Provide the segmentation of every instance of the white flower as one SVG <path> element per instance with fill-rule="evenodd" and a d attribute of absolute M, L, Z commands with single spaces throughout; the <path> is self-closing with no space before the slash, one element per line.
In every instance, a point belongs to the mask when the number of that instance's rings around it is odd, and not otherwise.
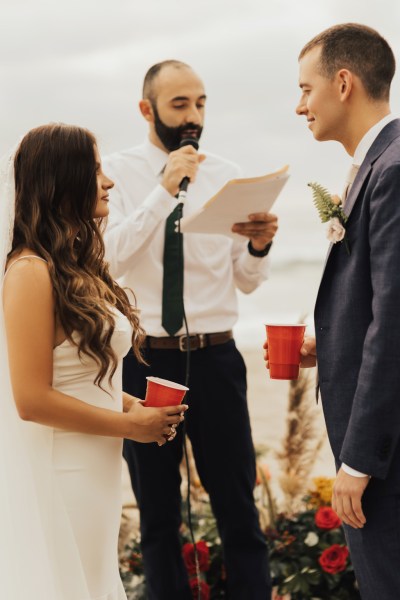
<path fill-rule="evenodd" d="M 343 240 L 345 236 L 345 229 L 338 218 L 335 217 L 330 220 L 327 232 L 327 237 L 330 242 L 335 243 L 339 242 Z"/>
<path fill-rule="evenodd" d="M 131 581 L 132 588 L 133 588 L 140 585 L 144 582 L 144 576 L 142 575 L 133 575 Z"/>
<path fill-rule="evenodd" d="M 319 538 L 317 534 L 313 532 L 309 532 L 306 537 L 304 541 L 304 542 L 307 546 L 312 547 L 318 544 L 319 540 Z"/>

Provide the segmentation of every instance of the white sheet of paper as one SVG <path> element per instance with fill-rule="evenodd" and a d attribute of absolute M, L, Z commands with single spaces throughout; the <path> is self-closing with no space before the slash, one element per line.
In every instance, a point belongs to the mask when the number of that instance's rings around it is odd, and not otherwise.
<path fill-rule="evenodd" d="M 233 224 L 240 222 L 248 222 L 248 214 L 260 212 L 269 212 L 272 206 L 289 177 L 287 165 L 280 170 L 274 173 L 252 178 L 245 178 L 230 180 L 197 212 L 181 219 L 180 228 L 182 233 L 198 233 L 223 234 L 232 237 L 241 237 L 231 231 Z"/>

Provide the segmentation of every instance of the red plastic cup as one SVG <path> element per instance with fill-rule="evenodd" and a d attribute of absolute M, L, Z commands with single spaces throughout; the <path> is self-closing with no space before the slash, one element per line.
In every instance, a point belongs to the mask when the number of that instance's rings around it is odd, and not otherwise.
<path fill-rule="evenodd" d="M 300 350 L 303 342 L 306 324 L 289 324 L 281 325 L 267 324 L 266 328 L 268 344 L 268 355 L 270 378 L 275 379 L 293 380 L 298 378 L 300 361 L 301 357 Z"/>
<path fill-rule="evenodd" d="M 144 406 L 148 406 L 157 407 L 179 405 L 182 401 L 189 388 L 180 384 L 161 378 L 151 376 L 146 378 L 147 380 L 147 387 Z"/>

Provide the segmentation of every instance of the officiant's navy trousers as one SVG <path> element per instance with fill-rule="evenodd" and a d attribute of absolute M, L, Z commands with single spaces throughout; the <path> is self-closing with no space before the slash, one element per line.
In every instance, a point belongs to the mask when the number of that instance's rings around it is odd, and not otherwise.
<path fill-rule="evenodd" d="M 233 339 L 225 343 L 196 350 L 190 353 L 190 367 L 189 392 L 184 401 L 190 406 L 185 415 L 185 424 L 192 446 L 197 468 L 202 484 L 209 494 L 222 542 L 228 586 L 227 598 L 234 600 L 270 600 L 271 594 L 266 541 L 260 529 L 257 509 L 254 504 L 253 493 L 256 478 L 255 461 L 246 397 L 246 368 L 242 357 L 236 347 Z M 148 445 L 125 440 L 124 455 L 128 464 L 133 488 L 141 513 L 141 539 L 147 589 L 148 600 L 192 600 L 187 573 L 182 559 L 180 529 L 181 523 L 180 464 L 183 452 L 182 443 L 183 426 L 180 425 L 175 439 L 161 447 L 154 443 Z M 185 379 L 186 353 L 179 350 L 148 349 L 144 352 L 148 366 L 138 364 L 132 352 L 124 359 L 123 384 L 126 392 L 143 399 L 146 391 L 146 376 L 152 375 L 182 383 Z"/>

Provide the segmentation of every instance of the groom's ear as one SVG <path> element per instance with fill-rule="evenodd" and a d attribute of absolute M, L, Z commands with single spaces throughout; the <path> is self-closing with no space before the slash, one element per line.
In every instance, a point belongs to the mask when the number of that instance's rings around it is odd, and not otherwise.
<path fill-rule="evenodd" d="M 354 80 L 353 79 L 353 75 L 350 70 L 345 69 L 341 69 L 337 74 L 338 80 L 339 90 L 341 102 L 342 101 L 346 100 L 349 96 L 353 87 Z"/>

